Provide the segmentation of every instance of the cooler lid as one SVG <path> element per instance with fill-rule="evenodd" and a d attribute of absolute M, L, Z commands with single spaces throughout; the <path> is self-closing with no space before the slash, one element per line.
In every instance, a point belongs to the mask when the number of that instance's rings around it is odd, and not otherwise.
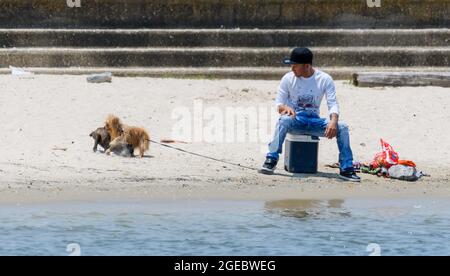
<path fill-rule="evenodd" d="M 315 136 L 305 135 L 294 134 L 288 133 L 286 138 L 288 141 L 295 142 L 306 142 L 317 143 L 320 141 L 319 137 Z"/>

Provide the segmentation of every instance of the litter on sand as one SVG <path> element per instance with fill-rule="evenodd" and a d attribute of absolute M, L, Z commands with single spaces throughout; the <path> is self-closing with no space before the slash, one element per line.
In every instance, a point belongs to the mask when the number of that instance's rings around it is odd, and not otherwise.
<path fill-rule="evenodd" d="M 28 71 L 24 69 L 19 67 L 9 66 L 9 68 L 11 71 L 11 75 L 20 77 L 21 78 L 33 78 L 34 76 L 34 74 L 33 73 Z"/>
<path fill-rule="evenodd" d="M 87 77 L 87 82 L 90 83 L 99 83 L 112 82 L 112 73 L 110 72 L 107 72 L 99 74 L 94 74 Z"/>
<path fill-rule="evenodd" d="M 376 175 L 380 177 L 384 177 L 389 178 L 407 181 L 416 181 L 422 177 L 427 175 L 417 170 L 416 165 L 413 161 L 409 160 L 401 160 L 398 154 L 389 143 L 382 139 L 380 139 L 382 151 L 376 154 L 372 162 L 362 165 L 361 170 L 362 173 L 366 173 Z"/>
<path fill-rule="evenodd" d="M 389 143 L 382 139 L 380 139 L 382 151 L 376 154 L 373 160 L 369 163 L 364 163 L 354 162 L 353 165 L 355 172 L 358 172 L 375 175 L 382 177 L 406 181 L 416 181 L 425 176 L 431 176 L 417 170 L 416 164 L 410 160 L 401 160 L 398 154 Z M 339 163 L 334 163 L 325 166 L 331 168 L 339 168 Z"/>

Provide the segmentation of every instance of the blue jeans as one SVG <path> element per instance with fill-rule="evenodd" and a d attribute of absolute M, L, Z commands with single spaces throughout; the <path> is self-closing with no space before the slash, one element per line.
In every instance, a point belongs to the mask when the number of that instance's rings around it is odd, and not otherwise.
<path fill-rule="evenodd" d="M 300 112 L 302 113 L 297 113 L 296 117 L 285 116 L 281 116 L 277 124 L 273 140 L 269 145 L 269 152 L 266 156 L 277 160 L 282 152 L 282 147 L 287 134 L 287 133 L 300 134 L 323 137 L 325 136 L 325 131 L 330 120 L 321 118 L 315 113 Z M 347 125 L 344 123 L 339 123 L 338 126 L 337 142 L 339 151 L 339 162 L 341 171 L 353 170 L 353 156 L 350 144 L 349 130 Z"/>

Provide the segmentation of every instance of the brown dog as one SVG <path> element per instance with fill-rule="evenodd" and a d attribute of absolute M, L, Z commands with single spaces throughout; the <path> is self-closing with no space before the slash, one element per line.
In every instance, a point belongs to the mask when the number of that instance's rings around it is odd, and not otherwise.
<path fill-rule="evenodd" d="M 122 124 L 121 120 L 117 117 L 113 115 L 109 115 L 105 123 L 105 127 L 111 137 L 110 149 L 125 143 L 131 145 L 134 149 L 139 147 L 139 156 L 142 158 L 144 155 L 145 151 L 149 150 L 150 141 L 150 137 L 147 131 L 143 128 L 129 126 Z"/>
<path fill-rule="evenodd" d="M 111 138 L 111 140 L 113 140 L 122 135 L 124 130 L 123 129 L 123 128 L 128 126 L 126 126 L 122 124 L 119 118 L 113 115 L 109 115 L 106 120 L 105 124 L 105 128 L 109 134 Z"/>

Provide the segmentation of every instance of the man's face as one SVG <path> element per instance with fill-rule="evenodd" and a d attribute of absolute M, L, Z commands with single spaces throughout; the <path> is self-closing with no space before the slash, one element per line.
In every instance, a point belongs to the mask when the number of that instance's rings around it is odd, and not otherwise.
<path fill-rule="evenodd" d="M 294 73 L 296 77 L 308 77 L 310 74 L 311 65 L 309 64 L 293 64 L 292 66 L 292 70 Z"/>

